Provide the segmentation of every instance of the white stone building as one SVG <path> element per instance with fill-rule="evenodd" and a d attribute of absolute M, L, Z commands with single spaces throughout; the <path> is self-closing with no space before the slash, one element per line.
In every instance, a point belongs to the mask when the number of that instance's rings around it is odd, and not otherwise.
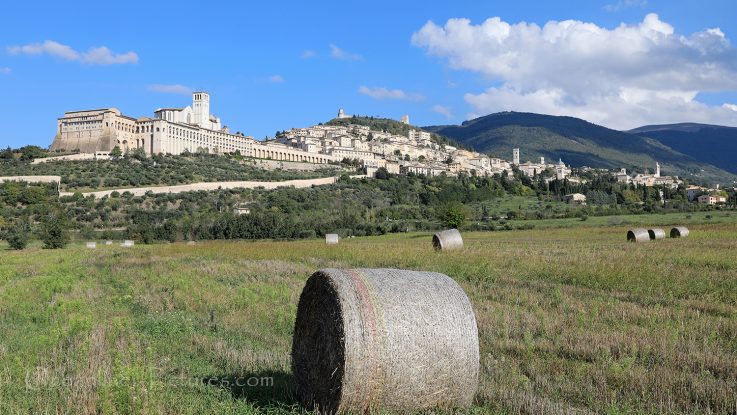
<path fill-rule="evenodd" d="M 147 154 L 167 153 L 176 155 L 186 151 L 193 152 L 200 150 L 218 154 L 239 151 L 245 155 L 250 155 L 256 142 L 252 138 L 237 134 L 230 134 L 227 127 L 222 129 L 220 119 L 209 113 L 209 94 L 202 92 L 194 92 L 192 106 L 181 108 L 161 108 L 156 110 L 154 118 L 143 117 L 135 118 L 124 115 L 117 109 L 113 108 L 67 112 L 63 117 L 59 118 L 56 135 L 51 146 L 51 150 L 78 150 L 83 153 L 109 154 L 113 148 L 118 147 L 124 152 L 141 149 Z"/>
<path fill-rule="evenodd" d="M 414 141 L 430 141 L 431 139 L 431 134 L 428 132 L 420 130 L 409 130 L 408 133 L 408 139 Z"/>

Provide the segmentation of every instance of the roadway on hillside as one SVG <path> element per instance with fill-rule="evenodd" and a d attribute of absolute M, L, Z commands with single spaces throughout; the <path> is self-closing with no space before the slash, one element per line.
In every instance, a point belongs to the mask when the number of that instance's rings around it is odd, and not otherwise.
<path fill-rule="evenodd" d="M 221 189 L 246 188 L 252 189 L 261 187 L 267 189 L 273 189 L 281 187 L 290 187 L 301 188 L 310 187 L 314 185 L 321 185 L 332 184 L 337 181 L 337 177 L 328 177 L 323 178 L 277 181 L 237 181 L 205 182 L 168 186 L 157 186 L 113 189 L 89 192 L 83 192 L 82 195 L 87 196 L 93 195 L 97 198 L 108 196 L 113 192 L 123 193 L 129 192 L 136 196 L 143 196 L 149 191 L 155 194 L 164 193 L 179 193 L 193 191 L 209 191 Z M 61 192 L 59 196 L 69 196 L 74 194 L 74 192 Z M 354 175 L 350 178 L 359 178 L 366 177 L 365 175 Z"/>

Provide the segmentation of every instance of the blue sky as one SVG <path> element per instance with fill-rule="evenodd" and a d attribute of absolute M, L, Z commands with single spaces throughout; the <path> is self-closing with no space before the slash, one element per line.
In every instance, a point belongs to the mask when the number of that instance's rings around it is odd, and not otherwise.
<path fill-rule="evenodd" d="M 513 1 L 231 2 L 98 2 L 49 2 L 45 4 L 7 0 L 0 16 L 0 123 L 0 146 L 50 145 L 58 117 L 71 110 L 114 107 L 131 116 L 151 116 L 155 108 L 189 105 L 188 90 L 201 88 L 211 93 L 211 111 L 233 130 L 261 138 L 283 129 L 310 125 L 331 119 L 342 106 L 347 112 L 396 118 L 408 113 L 414 125 L 458 123 L 471 117 L 503 110 L 529 111 L 579 116 L 615 128 L 629 128 L 648 123 L 696 121 L 737 125 L 737 76 L 737 54 L 729 40 L 737 36 L 737 1 L 588 0 L 563 2 Z M 487 36 L 500 30 L 508 35 L 491 42 Z"/>

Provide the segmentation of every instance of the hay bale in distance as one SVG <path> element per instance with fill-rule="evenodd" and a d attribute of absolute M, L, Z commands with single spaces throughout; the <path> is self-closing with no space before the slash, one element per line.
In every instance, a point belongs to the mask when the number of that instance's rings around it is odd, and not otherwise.
<path fill-rule="evenodd" d="M 196 242 L 192 240 L 191 240 L 187 242 L 186 245 L 191 246 L 197 245 L 196 244 Z"/>
<path fill-rule="evenodd" d="M 340 239 L 338 234 L 326 234 L 325 237 L 325 241 L 327 245 L 335 245 L 339 243 L 339 239 Z"/>
<path fill-rule="evenodd" d="M 91 249 L 96 249 L 96 242 L 92 241 L 94 242 L 86 242 L 86 248 Z"/>
<path fill-rule="evenodd" d="M 122 244 L 120 245 L 123 247 L 133 247 L 134 245 L 134 241 L 132 240 L 124 240 Z"/>
<path fill-rule="evenodd" d="M 113 241 L 109 240 L 108 239 L 105 243 L 105 245 L 112 245 L 113 243 Z"/>
<path fill-rule="evenodd" d="M 689 229 L 684 226 L 676 226 L 678 227 L 673 227 L 670 232 L 670 237 L 673 238 L 685 237 L 689 235 Z"/>
<path fill-rule="evenodd" d="M 449 277 L 440 273 L 387 269 L 324 269 L 313 274 L 308 280 L 300 297 L 295 325 L 292 352 L 292 365 L 298 397 L 305 407 L 329 414 L 346 412 L 361 413 L 378 410 L 416 411 L 438 407 L 463 407 L 471 404 L 478 386 L 479 364 L 479 344 L 476 320 L 470 301 L 459 285 Z"/>
<path fill-rule="evenodd" d="M 452 250 L 459 249 L 463 248 L 463 241 L 462 237 L 460 233 L 457 229 L 450 229 L 435 233 L 432 242 L 434 249 L 443 251 L 448 250 Z"/>
<path fill-rule="evenodd" d="M 631 229 L 627 232 L 627 242 L 645 242 L 650 241 L 650 238 L 648 230 L 643 228 L 637 228 Z"/>
<path fill-rule="evenodd" d="M 651 228 L 653 229 L 648 229 L 648 233 L 650 238 L 650 240 L 663 239 L 667 236 L 664 230 L 659 228 Z"/>

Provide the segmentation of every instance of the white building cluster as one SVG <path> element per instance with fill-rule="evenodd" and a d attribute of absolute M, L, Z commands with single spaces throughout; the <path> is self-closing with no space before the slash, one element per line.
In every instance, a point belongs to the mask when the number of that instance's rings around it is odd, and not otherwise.
<path fill-rule="evenodd" d="M 577 178 L 570 177 L 571 173 L 571 168 L 564 163 L 561 158 L 557 163 L 546 163 L 545 157 L 540 157 L 539 162 L 536 163 L 529 161 L 522 163 L 519 162 L 520 151 L 516 147 L 513 151 L 513 164 L 517 166 L 520 171 L 527 176 L 532 177 L 547 171 L 551 174 L 547 177 L 548 181 L 555 180 L 562 180 L 567 178 L 573 181 L 577 181 Z"/>
<path fill-rule="evenodd" d="M 449 145 L 437 144 L 432 138 L 430 133 L 420 130 L 410 129 L 406 136 L 371 130 L 368 126 L 350 124 L 346 125 L 320 125 L 304 128 L 297 128 L 282 132 L 274 141 L 288 148 L 301 150 L 310 153 L 326 155 L 336 160 L 350 159 L 359 161 L 366 168 L 368 175 L 383 166 L 391 173 L 411 173 L 429 175 L 438 175 L 442 173 L 453 175 L 463 172 L 484 175 L 500 173 L 511 168 L 510 164 L 503 160 L 489 157 L 480 153 L 458 149 Z M 341 108 L 338 113 L 338 119 L 350 118 Z"/>
<path fill-rule="evenodd" d="M 634 184 L 638 186 L 646 186 L 650 187 L 658 185 L 676 189 L 680 184 L 684 183 L 676 176 L 661 176 L 659 163 L 656 161 L 655 174 L 638 173 L 628 174 L 625 168 L 622 168 L 616 175 L 618 182 L 630 184 Z"/>

